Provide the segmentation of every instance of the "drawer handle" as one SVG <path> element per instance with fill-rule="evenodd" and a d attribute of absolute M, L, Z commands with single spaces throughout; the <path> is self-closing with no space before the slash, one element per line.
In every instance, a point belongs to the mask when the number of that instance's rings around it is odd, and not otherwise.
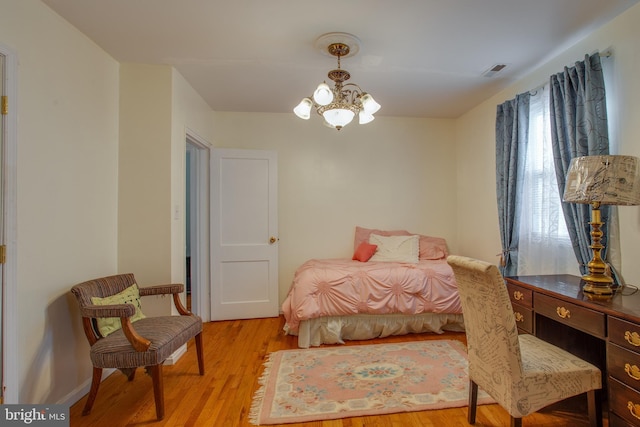
<path fill-rule="evenodd" d="M 629 411 L 634 418 L 640 419 L 640 405 L 634 403 L 630 401 L 629 400 L 627 406 L 629 410 Z"/>
<path fill-rule="evenodd" d="M 630 344 L 637 347 L 640 347 L 640 335 L 636 332 L 625 331 L 625 332 L 624 336 L 626 341 Z"/>
<path fill-rule="evenodd" d="M 628 363 L 625 364 L 625 371 L 628 375 L 630 377 L 635 380 L 640 380 L 640 367 L 639 369 L 637 365 L 631 365 Z"/>
<path fill-rule="evenodd" d="M 514 312 L 514 314 L 516 322 L 523 322 L 524 318 L 524 317 L 521 313 L 517 312 Z"/>
<path fill-rule="evenodd" d="M 556 311 L 558 316 L 561 318 L 566 319 L 571 317 L 571 315 L 570 310 L 569 310 L 564 307 L 557 307 Z"/>
<path fill-rule="evenodd" d="M 513 294 L 514 299 L 517 301 L 522 301 L 524 298 L 524 294 L 522 292 L 518 291 L 514 291 Z"/>

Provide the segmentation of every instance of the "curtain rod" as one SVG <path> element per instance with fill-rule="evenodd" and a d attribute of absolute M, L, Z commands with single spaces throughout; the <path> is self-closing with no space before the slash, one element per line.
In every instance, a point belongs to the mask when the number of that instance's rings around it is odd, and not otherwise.
<path fill-rule="evenodd" d="M 548 81 L 542 83 L 531 89 L 523 93 L 528 93 L 532 96 L 533 96 L 537 95 L 538 91 L 544 88 L 544 87 L 548 82 Z M 614 55 L 611 49 L 607 49 L 607 50 L 598 53 L 601 58 L 609 58 Z"/>
<path fill-rule="evenodd" d="M 547 82 L 540 84 L 532 89 L 531 88 L 528 92 L 533 96 L 537 94 L 538 90 L 542 89 L 547 83 Z M 607 50 L 598 53 L 601 58 L 609 58 L 614 55 L 611 49 L 607 49 Z"/>

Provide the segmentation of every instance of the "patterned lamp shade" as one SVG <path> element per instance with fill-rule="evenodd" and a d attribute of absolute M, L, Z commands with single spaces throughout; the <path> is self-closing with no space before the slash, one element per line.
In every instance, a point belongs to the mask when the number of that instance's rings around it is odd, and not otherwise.
<path fill-rule="evenodd" d="M 633 156 L 619 155 L 600 155 L 596 156 L 585 156 L 572 159 L 567 177 L 563 201 L 567 202 L 587 204 L 598 203 L 602 205 L 640 205 L 640 167 L 638 158 Z"/>

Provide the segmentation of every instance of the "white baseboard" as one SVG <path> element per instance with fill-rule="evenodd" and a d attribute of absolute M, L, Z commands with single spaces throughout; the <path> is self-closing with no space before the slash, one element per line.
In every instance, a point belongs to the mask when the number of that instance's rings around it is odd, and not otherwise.
<path fill-rule="evenodd" d="M 187 345 L 185 344 L 179 348 L 166 359 L 163 364 L 166 365 L 172 365 L 176 363 L 187 351 Z"/>

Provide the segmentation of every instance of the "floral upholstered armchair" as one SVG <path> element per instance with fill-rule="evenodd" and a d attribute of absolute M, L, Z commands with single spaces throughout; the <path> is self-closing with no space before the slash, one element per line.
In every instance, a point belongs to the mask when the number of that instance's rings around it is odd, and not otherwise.
<path fill-rule="evenodd" d="M 600 395 L 602 377 L 601 372 L 597 367 L 567 352 L 532 335 L 518 335 L 515 317 L 503 277 L 495 265 L 470 258 L 452 255 L 446 259 L 453 269 L 461 299 L 467 339 L 470 385 L 468 422 L 475 424 L 478 386 L 484 390 L 510 413 L 512 426 L 521 426 L 522 418 L 544 407 L 576 395 L 586 393 L 588 398 L 588 409 L 591 426 L 602 426 L 602 413 Z"/>

